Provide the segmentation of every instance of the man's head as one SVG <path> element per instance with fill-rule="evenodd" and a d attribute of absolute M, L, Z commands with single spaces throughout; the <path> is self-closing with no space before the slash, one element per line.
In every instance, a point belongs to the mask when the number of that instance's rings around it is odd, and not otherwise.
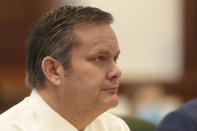
<path fill-rule="evenodd" d="M 110 24 L 114 21 L 112 15 L 96 8 L 88 7 L 79 7 L 69 6 L 65 6 L 58 9 L 52 11 L 42 16 L 38 22 L 33 26 L 28 38 L 26 42 L 27 44 L 26 56 L 27 74 L 27 84 L 33 88 L 37 88 L 41 86 L 45 78 L 42 67 L 42 62 L 45 57 L 49 56 L 57 60 L 62 64 L 65 69 L 69 69 L 71 64 L 71 60 L 72 48 L 78 44 L 81 43 L 80 40 L 73 30 L 74 26 L 81 24 L 96 24 L 100 25 L 105 24 Z"/>
<path fill-rule="evenodd" d="M 109 13 L 100 10 L 96 8 L 88 7 L 70 7 L 66 6 L 51 12 L 42 17 L 34 27 L 27 42 L 27 72 L 28 76 L 27 80 L 30 86 L 35 87 L 42 87 L 37 89 L 41 95 L 48 98 L 49 103 L 55 104 L 54 108 L 63 110 L 61 114 L 65 113 L 64 109 L 68 109 L 69 106 L 75 113 L 84 111 L 86 113 L 91 111 L 97 114 L 97 115 L 118 104 L 118 99 L 117 94 L 121 72 L 117 66 L 116 61 L 120 51 L 115 33 L 114 32 L 110 25 L 113 19 Z"/>

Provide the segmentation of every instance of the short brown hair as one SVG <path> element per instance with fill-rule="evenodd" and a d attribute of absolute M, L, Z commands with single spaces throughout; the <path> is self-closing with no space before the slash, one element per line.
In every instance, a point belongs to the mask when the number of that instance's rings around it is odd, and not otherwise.
<path fill-rule="evenodd" d="M 64 6 L 60 8 L 52 10 L 52 11 L 42 16 L 35 25 L 33 25 L 30 32 L 26 42 L 27 46 L 26 51 L 26 70 L 27 74 L 26 83 L 31 87 L 35 88 L 40 87 L 45 77 L 42 71 L 41 64 L 44 57 L 50 56 L 60 61 L 63 65 L 65 69 L 70 67 L 71 50 L 74 45 L 79 42 L 76 36 L 73 32 L 73 26 L 77 24 L 84 23 L 108 24 L 110 24 L 113 22 L 113 18 L 111 14 L 107 12 L 101 10 L 97 8 L 90 7 L 74 6 Z"/>

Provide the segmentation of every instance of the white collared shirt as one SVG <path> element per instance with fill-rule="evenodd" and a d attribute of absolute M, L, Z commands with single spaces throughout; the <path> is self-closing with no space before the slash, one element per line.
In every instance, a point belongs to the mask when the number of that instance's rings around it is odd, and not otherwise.
<path fill-rule="evenodd" d="M 75 127 L 56 112 L 46 103 L 45 102 L 35 90 L 33 90 L 30 96 L 26 98 L 18 104 L 13 107 L 7 111 L 0 115 L 0 131 L 78 131 L 76 127 Z M 128 127 L 124 122 L 124 121 L 115 116 L 108 113 L 104 113 L 98 117 L 87 126 L 84 130 L 85 131 L 130 131 Z"/>

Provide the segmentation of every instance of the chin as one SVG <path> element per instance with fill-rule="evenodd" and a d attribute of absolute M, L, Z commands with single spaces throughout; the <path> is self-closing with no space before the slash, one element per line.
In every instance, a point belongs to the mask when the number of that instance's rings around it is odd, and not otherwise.
<path fill-rule="evenodd" d="M 109 109 L 117 106 L 119 102 L 118 100 L 118 96 L 117 95 L 113 95 L 115 96 L 108 98 L 108 100 L 105 100 L 104 105 L 105 103 L 105 106 Z"/>

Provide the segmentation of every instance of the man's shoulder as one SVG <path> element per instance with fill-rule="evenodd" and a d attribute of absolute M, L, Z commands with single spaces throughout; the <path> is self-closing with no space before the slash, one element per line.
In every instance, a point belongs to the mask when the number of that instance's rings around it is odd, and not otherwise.
<path fill-rule="evenodd" d="M 194 111 L 196 114 L 197 108 L 197 99 L 193 99 L 195 100 L 192 100 L 184 104 L 179 108 L 178 107 L 177 111 L 182 112 L 189 114 L 192 114 L 193 116 Z"/>
<path fill-rule="evenodd" d="M 9 127 L 15 123 L 20 123 L 20 122 L 28 120 L 32 115 L 32 111 L 28 106 L 28 98 L 25 98 L 24 100 L 17 104 L 1 114 L 0 115 L 0 125 L 2 125 L 2 127 Z"/>
<path fill-rule="evenodd" d="M 192 100 L 184 104 L 174 112 L 177 112 L 175 113 L 181 115 L 183 118 L 192 123 L 196 125 L 197 125 L 197 99 L 193 99 L 195 100 Z"/>
<path fill-rule="evenodd" d="M 26 106 L 27 108 L 26 100 L 28 99 L 24 99 L 24 100 L 17 104 L 12 107 L 6 111 L 1 114 L 0 115 L 0 122 L 5 121 L 3 122 L 7 121 L 17 119 L 20 117 L 17 117 L 25 113 L 26 111 Z"/>
<path fill-rule="evenodd" d="M 170 113 L 166 116 L 164 118 L 159 125 L 157 131 L 165 131 L 169 130 L 170 131 L 177 130 L 177 129 L 181 131 L 192 131 L 197 129 L 197 111 L 197 99 L 195 99 L 193 100 L 188 102 L 183 105 L 173 112 Z"/>
<path fill-rule="evenodd" d="M 168 115 L 169 116 L 179 116 L 186 119 L 190 119 L 196 121 L 197 123 L 197 99 L 193 99 L 195 100 L 192 100 L 186 103 L 181 106 L 176 110 Z"/>
<path fill-rule="evenodd" d="M 30 106 L 29 107 L 28 99 L 29 101 L 28 97 L 22 101 L 11 108 L 0 115 L 0 131 L 34 131 L 35 128 L 37 128 L 37 123 L 35 118 L 34 113 Z"/>
<path fill-rule="evenodd" d="M 157 127 L 156 131 L 194 131 L 192 130 L 190 129 L 193 128 L 193 124 L 192 126 L 191 122 L 188 121 L 188 118 L 187 118 L 182 114 L 179 112 L 175 111 L 173 112 L 172 112 L 165 116 L 164 118 Z"/>

